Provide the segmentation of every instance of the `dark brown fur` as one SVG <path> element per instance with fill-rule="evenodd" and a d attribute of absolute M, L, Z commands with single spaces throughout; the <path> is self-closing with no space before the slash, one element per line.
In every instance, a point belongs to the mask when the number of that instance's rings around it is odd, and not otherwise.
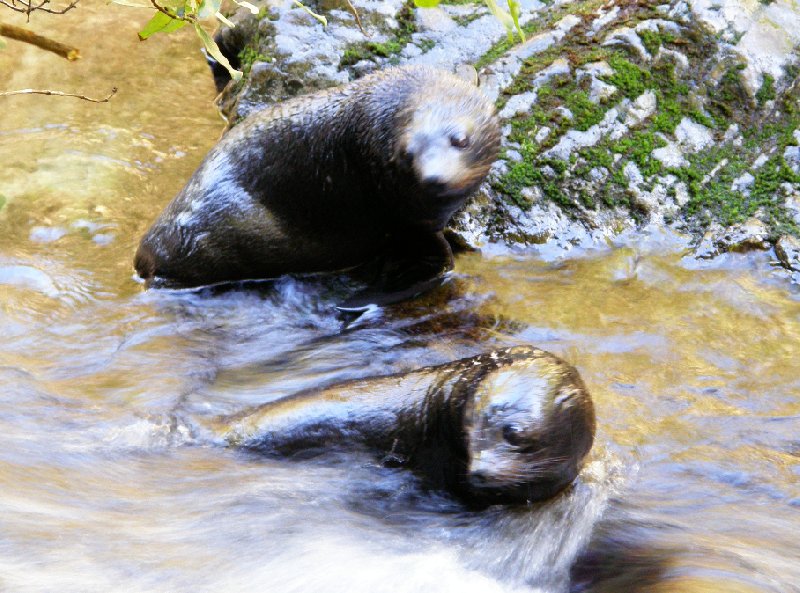
<path fill-rule="evenodd" d="M 358 265 L 382 253 L 388 245 L 412 241 L 417 237 L 438 235 L 454 212 L 483 180 L 499 149 L 499 127 L 491 105 L 474 87 L 442 71 L 421 67 L 387 69 L 340 88 L 292 100 L 250 115 L 226 134 L 144 236 L 135 258 L 135 267 L 141 278 L 169 285 L 194 286 L 241 279 L 277 277 L 282 274 L 338 270 Z M 457 123 L 467 116 L 474 124 L 457 182 L 439 183 L 437 179 L 420 179 L 416 168 L 420 154 L 409 154 L 407 136 L 416 112 L 434 104 Z M 439 252 L 443 241 L 428 239 L 434 250 L 432 270 L 445 264 L 451 253 Z"/>
<path fill-rule="evenodd" d="M 309 390 L 220 421 L 219 430 L 230 442 L 272 455 L 308 455 L 310 451 L 327 451 L 361 445 L 378 451 L 388 465 L 409 467 L 422 475 L 429 485 L 453 492 L 471 504 L 522 503 L 550 498 L 573 483 L 592 445 L 595 431 L 595 418 L 592 400 L 575 369 L 551 354 L 530 346 L 518 346 L 407 373 L 348 382 L 318 390 Z"/>

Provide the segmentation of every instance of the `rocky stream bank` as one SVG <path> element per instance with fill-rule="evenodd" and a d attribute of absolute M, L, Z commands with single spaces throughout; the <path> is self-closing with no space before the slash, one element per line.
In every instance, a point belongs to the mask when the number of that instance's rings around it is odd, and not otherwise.
<path fill-rule="evenodd" d="M 238 26 L 224 33 L 246 75 L 240 83 L 230 83 L 218 99 L 221 111 L 232 123 L 261 104 L 345 82 L 388 64 L 423 63 L 454 70 L 476 78 L 484 91 L 496 102 L 503 124 L 503 152 L 479 194 L 452 220 L 452 228 L 470 245 L 543 245 L 560 251 L 605 242 L 625 231 L 665 226 L 691 237 L 696 256 L 708 259 L 726 251 L 773 249 L 777 261 L 800 282 L 800 5 L 793 0 L 679 0 L 671 2 L 606 0 L 522 1 L 521 21 L 527 40 L 510 40 L 501 24 L 480 1 L 446 0 L 437 8 L 418 8 L 402 0 L 325 0 L 306 4 L 327 18 L 327 27 L 289 0 L 267 0 L 256 17 L 242 8 L 232 16 Z"/>

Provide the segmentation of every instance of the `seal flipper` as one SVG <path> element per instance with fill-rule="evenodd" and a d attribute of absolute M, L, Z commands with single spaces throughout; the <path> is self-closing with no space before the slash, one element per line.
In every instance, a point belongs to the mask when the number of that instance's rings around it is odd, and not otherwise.
<path fill-rule="evenodd" d="M 375 279 L 363 290 L 350 297 L 337 307 L 340 311 L 351 312 L 363 311 L 372 306 L 385 306 L 409 299 L 437 287 L 444 281 L 446 273 L 452 269 L 454 263 L 452 249 L 442 232 L 432 233 L 413 230 L 393 238 L 382 261 Z"/>

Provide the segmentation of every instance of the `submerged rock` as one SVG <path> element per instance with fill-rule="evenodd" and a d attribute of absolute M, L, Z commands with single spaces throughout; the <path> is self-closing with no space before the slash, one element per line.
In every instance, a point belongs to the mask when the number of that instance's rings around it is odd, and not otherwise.
<path fill-rule="evenodd" d="M 5 286 L 31 290 L 53 298 L 58 297 L 60 293 L 53 280 L 49 275 L 42 271 L 33 267 L 25 265 L 0 265 L 0 286 Z"/>

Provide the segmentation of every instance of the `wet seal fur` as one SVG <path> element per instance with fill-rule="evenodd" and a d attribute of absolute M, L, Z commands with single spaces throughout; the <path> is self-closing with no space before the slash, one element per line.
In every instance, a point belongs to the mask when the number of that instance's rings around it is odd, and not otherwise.
<path fill-rule="evenodd" d="M 412 468 L 433 488 L 446 489 L 472 506 L 523 503 L 548 499 L 573 483 L 594 441 L 595 417 L 592 400 L 575 369 L 549 353 L 530 346 L 517 346 L 407 373 L 352 381 L 319 390 L 308 390 L 216 422 L 215 432 L 229 443 L 272 456 L 300 456 L 362 446 L 379 453 L 384 464 Z"/>
<path fill-rule="evenodd" d="M 452 268 L 452 251 L 441 233 L 451 216 L 484 179 L 500 148 L 499 126 L 493 105 L 476 87 L 448 73 L 430 67 L 414 66 L 382 70 L 345 86 L 294 99 L 253 113 L 227 132 L 141 240 L 133 265 L 147 284 L 192 287 L 236 280 L 274 278 L 287 273 L 334 271 L 355 267 L 381 255 L 384 262 L 372 283 L 375 288 L 360 297 L 361 304 L 382 300 L 375 295 L 389 295 L 385 300 L 390 303 L 425 290 L 428 282 Z"/>

